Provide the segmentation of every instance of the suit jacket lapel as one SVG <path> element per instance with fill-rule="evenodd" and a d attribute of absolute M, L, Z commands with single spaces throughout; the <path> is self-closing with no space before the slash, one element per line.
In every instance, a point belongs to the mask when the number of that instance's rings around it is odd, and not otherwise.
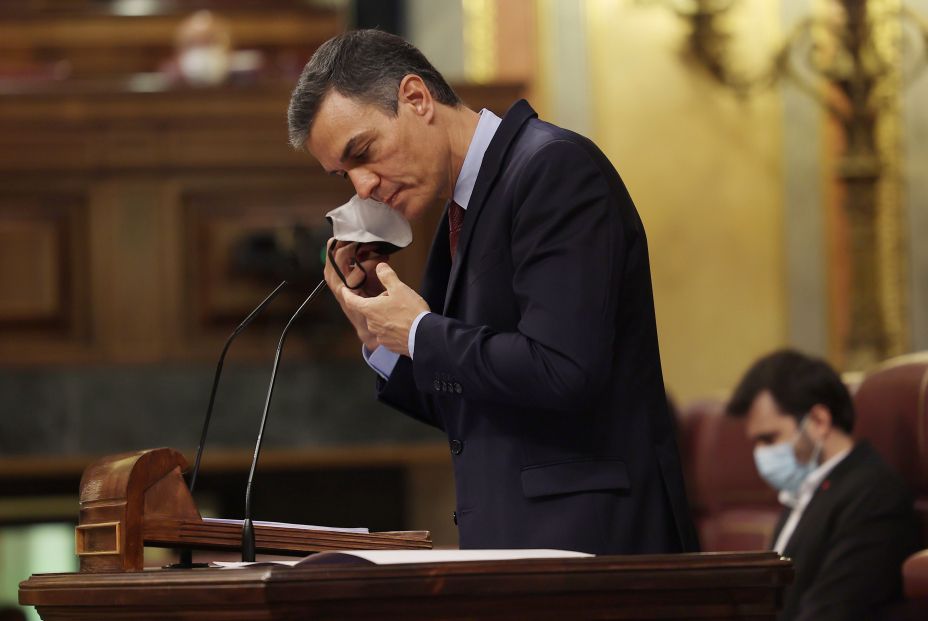
<path fill-rule="evenodd" d="M 836 495 L 827 491 L 843 479 L 853 475 L 858 466 L 866 459 L 868 451 L 872 450 L 866 442 L 859 442 L 843 460 L 834 467 L 817 489 L 805 509 L 795 529 L 786 544 L 784 551 L 784 556 L 792 557 L 808 531 L 819 533 L 835 501 Z"/>
<path fill-rule="evenodd" d="M 475 225 L 490 190 L 496 180 L 507 152 L 512 143 L 524 124 L 531 118 L 538 117 L 536 113 L 524 99 L 515 103 L 507 112 L 489 145 L 482 161 L 471 198 L 467 207 L 464 223 L 458 241 L 455 261 L 448 282 L 443 308 L 443 314 L 447 315 L 453 299 L 463 265 L 466 261 L 469 244 Z M 447 238 L 447 224 L 444 229 Z M 444 247 L 448 248 L 447 240 Z"/>

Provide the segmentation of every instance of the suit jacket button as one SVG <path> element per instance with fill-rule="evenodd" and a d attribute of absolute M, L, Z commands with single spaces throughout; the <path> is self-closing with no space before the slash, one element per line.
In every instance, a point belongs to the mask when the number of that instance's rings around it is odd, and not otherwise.
<path fill-rule="evenodd" d="M 452 519 L 455 526 L 457 526 L 458 522 L 458 519 L 456 511 L 453 511 L 452 514 Z"/>
<path fill-rule="evenodd" d="M 435 379 L 433 383 L 433 386 L 436 391 L 441 391 L 442 389 L 442 384 L 439 380 Z"/>
<path fill-rule="evenodd" d="M 455 382 L 453 388 L 454 386 L 454 391 L 458 394 L 462 394 L 462 386 L 459 382 Z"/>
<path fill-rule="evenodd" d="M 450 442 L 450 448 L 452 455 L 456 456 L 461 454 L 463 450 L 463 442 L 459 440 L 455 439 Z"/>

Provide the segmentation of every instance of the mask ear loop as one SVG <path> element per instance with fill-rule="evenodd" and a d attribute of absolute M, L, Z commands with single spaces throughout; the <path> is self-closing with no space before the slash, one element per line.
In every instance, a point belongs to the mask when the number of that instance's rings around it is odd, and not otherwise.
<path fill-rule="evenodd" d="M 334 255 L 335 246 L 338 240 L 333 238 L 328 247 L 327 253 L 329 258 L 330 263 L 337 274 L 345 286 L 352 290 L 360 289 L 365 283 L 367 278 L 367 274 L 358 258 L 358 249 L 360 244 L 355 241 L 355 252 L 354 259 L 356 268 L 361 270 L 362 278 L 360 282 L 354 286 L 348 285 L 346 278 L 337 265 Z"/>
<path fill-rule="evenodd" d="M 816 465 L 823 449 L 823 441 L 814 440 L 810 437 L 808 438 L 813 444 L 812 454 L 806 463 L 815 463 Z M 803 418 L 798 428 L 796 437 L 792 442 L 794 453 L 796 448 L 796 445 L 805 431 L 810 417 L 808 412 Z"/>

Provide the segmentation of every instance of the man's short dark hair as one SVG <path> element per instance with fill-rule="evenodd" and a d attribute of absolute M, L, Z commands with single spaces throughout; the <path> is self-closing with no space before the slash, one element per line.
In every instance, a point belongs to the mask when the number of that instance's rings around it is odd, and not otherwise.
<path fill-rule="evenodd" d="M 397 111 L 397 100 L 399 84 L 406 75 L 414 74 L 422 78 L 433 98 L 441 104 L 456 107 L 462 102 L 443 77 L 417 48 L 398 36 L 374 28 L 347 32 L 332 38 L 319 47 L 306 65 L 292 94 L 288 112 L 289 141 L 296 150 L 303 149 L 315 116 L 324 97 L 332 90 L 362 103 L 374 105 L 394 116 Z"/>
<path fill-rule="evenodd" d="M 736 388 L 727 407 L 728 413 L 734 416 L 744 416 L 750 409 L 757 396 L 768 390 L 780 409 L 798 420 L 805 416 L 815 404 L 825 406 L 830 411 L 833 424 L 847 433 L 852 432 L 855 416 L 852 399 L 848 390 L 838 374 L 823 360 L 807 356 L 795 350 L 778 350 L 756 361 L 746 373 Z"/>

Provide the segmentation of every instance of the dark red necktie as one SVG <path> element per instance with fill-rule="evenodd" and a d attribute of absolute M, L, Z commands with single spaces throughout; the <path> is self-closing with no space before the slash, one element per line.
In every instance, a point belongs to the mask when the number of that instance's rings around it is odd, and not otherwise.
<path fill-rule="evenodd" d="M 453 262 L 456 254 L 458 240 L 460 232 L 463 227 L 465 213 L 465 209 L 454 202 L 450 202 L 448 210 L 449 234 L 450 250 L 452 262 Z"/>

